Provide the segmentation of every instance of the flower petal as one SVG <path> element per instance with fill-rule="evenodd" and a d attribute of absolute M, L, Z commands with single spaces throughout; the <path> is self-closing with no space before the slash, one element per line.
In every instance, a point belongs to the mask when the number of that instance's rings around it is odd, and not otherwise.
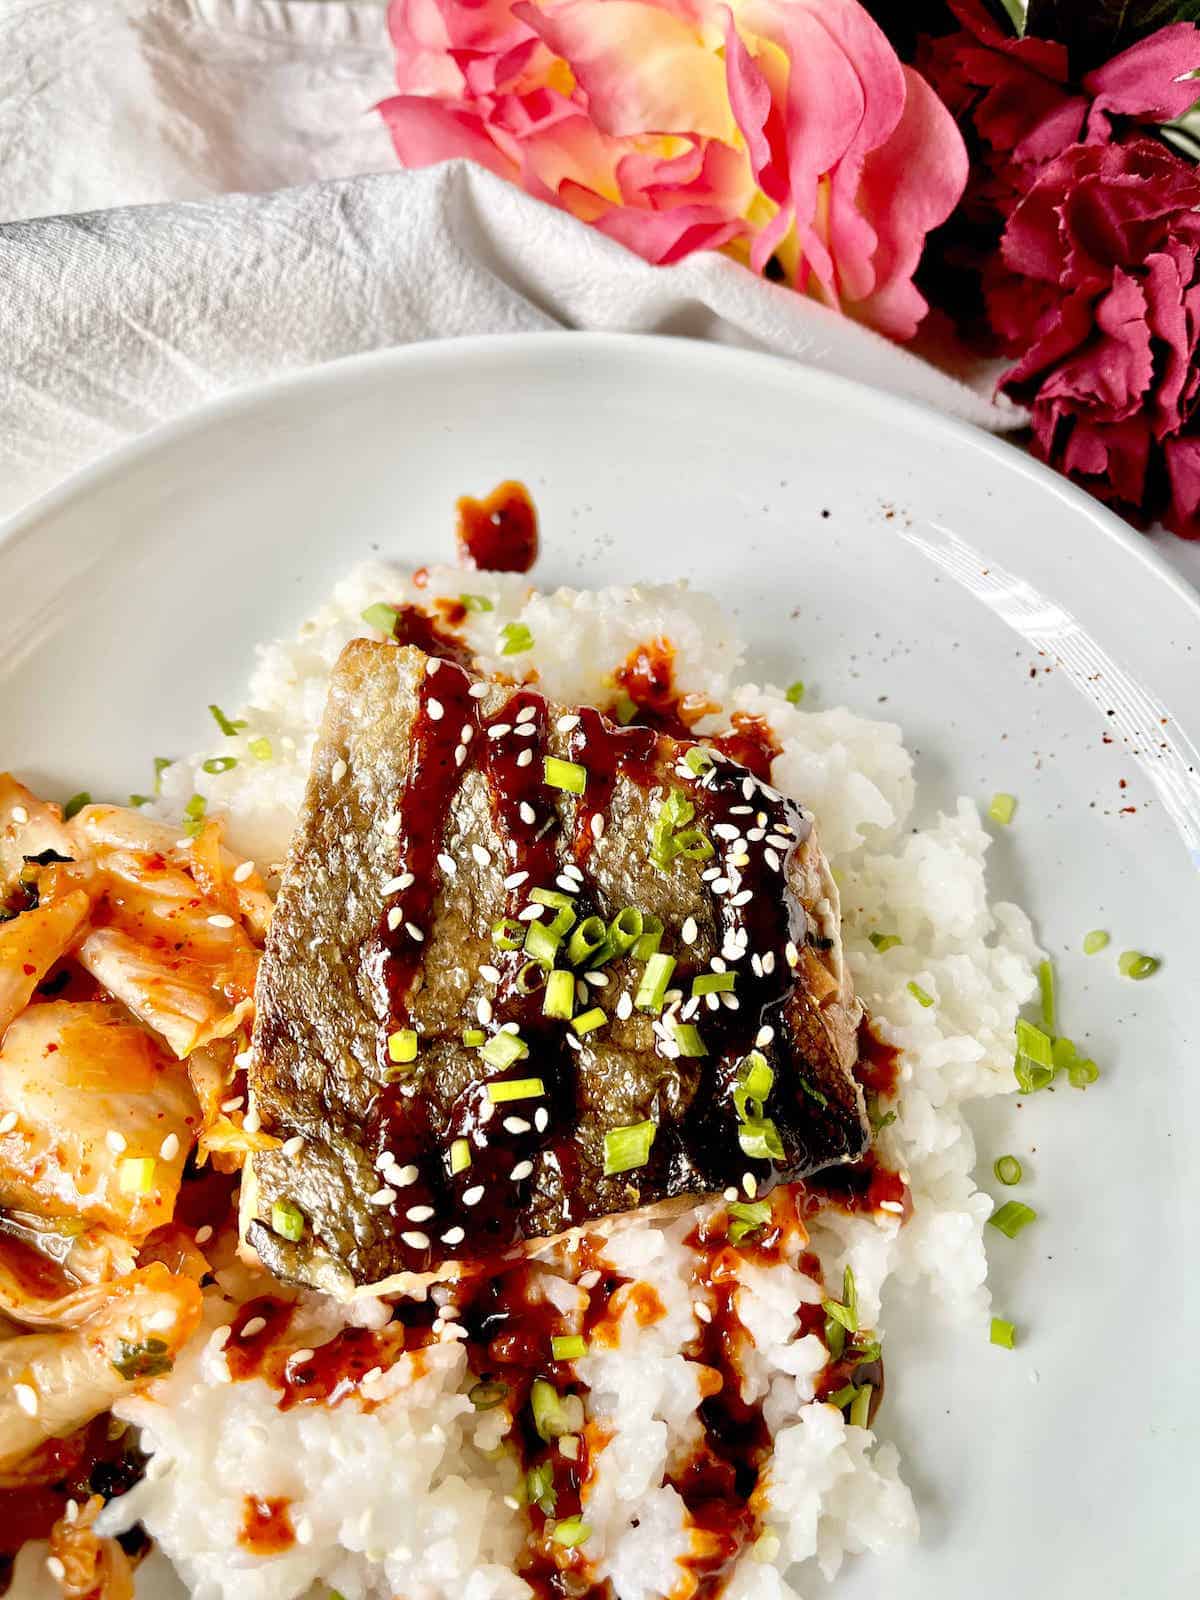
<path fill-rule="evenodd" d="M 377 108 L 386 122 L 399 158 L 406 167 L 419 168 L 457 157 L 469 158 L 510 180 L 515 179 L 517 170 L 500 151 L 489 136 L 482 118 L 474 111 L 420 96 L 398 95 L 381 102 Z"/>

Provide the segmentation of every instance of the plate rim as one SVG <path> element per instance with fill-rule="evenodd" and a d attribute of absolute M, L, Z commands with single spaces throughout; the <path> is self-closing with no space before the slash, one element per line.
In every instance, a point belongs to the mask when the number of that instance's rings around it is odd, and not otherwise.
<path fill-rule="evenodd" d="M 471 335 L 414 342 L 354 353 L 233 388 L 153 427 L 67 474 L 61 481 L 0 520 L 0 555 L 34 533 L 40 524 L 104 488 L 163 451 L 282 398 L 346 382 L 377 371 L 469 364 L 475 359 L 517 359 L 536 350 L 567 360 L 601 353 L 649 357 L 656 353 L 666 361 L 782 376 L 810 394 L 826 390 L 858 409 L 898 413 L 910 426 L 943 435 L 955 448 L 977 451 L 1001 469 L 1028 480 L 1089 523 L 1172 591 L 1190 613 L 1200 641 L 1200 591 L 1164 559 L 1155 546 L 1087 491 L 1002 437 L 916 399 L 776 353 L 676 335 L 550 329 L 506 334 Z"/>

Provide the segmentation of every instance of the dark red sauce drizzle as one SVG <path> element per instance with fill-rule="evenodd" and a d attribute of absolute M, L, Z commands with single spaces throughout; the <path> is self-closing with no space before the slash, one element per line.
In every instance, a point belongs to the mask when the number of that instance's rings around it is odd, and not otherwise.
<path fill-rule="evenodd" d="M 238 1536 L 238 1543 L 250 1553 L 260 1556 L 276 1555 L 290 1548 L 296 1541 L 289 1511 L 290 1501 L 283 1497 L 262 1498 L 247 1495 L 244 1499 L 242 1522 Z"/>
<path fill-rule="evenodd" d="M 530 570 L 538 554 L 538 522 L 536 510 L 527 489 L 521 483 L 510 480 L 501 484 L 481 501 L 465 496 L 457 501 L 458 520 L 457 538 L 460 560 L 481 570 L 524 573 Z"/>

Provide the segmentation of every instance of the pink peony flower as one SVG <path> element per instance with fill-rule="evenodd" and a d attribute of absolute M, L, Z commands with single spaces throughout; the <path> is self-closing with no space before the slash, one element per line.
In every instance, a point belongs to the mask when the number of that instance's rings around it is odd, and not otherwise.
<path fill-rule="evenodd" d="M 902 66 L 881 30 L 854 0 L 468 0 L 392 0 L 389 15 L 400 92 L 380 105 L 402 163 L 415 168 L 460 155 L 470 158 L 618 240 L 654 264 L 676 263 L 698 249 L 719 249 L 898 338 L 910 338 L 928 307 L 911 280 L 928 232 L 952 211 L 966 180 L 966 152 L 952 118 L 916 70 Z"/>
<path fill-rule="evenodd" d="M 1158 517 L 1181 537 L 1200 538 L 1200 210 L 1200 173 L 1154 140 L 1139 137 L 1126 144 L 1076 144 L 1049 164 L 1010 217 L 1002 242 L 1004 262 L 1035 295 L 1007 305 L 1000 331 L 1026 351 L 1000 384 L 1007 393 L 1032 407 L 1036 453 L 1139 524 Z M 1043 306 L 1031 329 L 1030 304 Z"/>

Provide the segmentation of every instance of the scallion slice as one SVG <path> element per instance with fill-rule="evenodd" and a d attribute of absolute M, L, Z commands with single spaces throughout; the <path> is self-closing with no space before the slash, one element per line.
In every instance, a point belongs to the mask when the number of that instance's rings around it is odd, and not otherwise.
<path fill-rule="evenodd" d="M 152 1157 L 131 1157 L 121 1159 L 118 1165 L 118 1179 L 120 1191 L 125 1194 L 144 1195 L 149 1194 L 154 1186 L 156 1160 Z"/>
<path fill-rule="evenodd" d="M 934 998 L 924 988 L 915 981 L 910 981 L 907 985 L 907 990 L 923 1008 L 930 1008 L 934 1003 Z"/>
<path fill-rule="evenodd" d="M 1083 1089 L 1096 1081 L 1099 1076 L 1099 1070 L 1097 1064 L 1091 1058 L 1081 1058 L 1072 1062 L 1068 1068 L 1068 1080 L 1073 1087 Z"/>
<path fill-rule="evenodd" d="M 552 1461 L 545 1461 L 528 1470 L 525 1481 L 525 1491 L 527 1503 L 537 1505 L 547 1515 L 551 1515 L 555 1507 L 554 1474 Z"/>
<path fill-rule="evenodd" d="M 290 1202 L 277 1200 L 271 1204 L 271 1229 L 278 1235 L 293 1242 L 298 1242 L 303 1236 L 305 1224 L 304 1213 L 296 1206 Z"/>
<path fill-rule="evenodd" d="M 702 996 L 713 993 L 728 992 L 732 993 L 735 989 L 736 981 L 736 973 L 729 971 L 698 974 L 693 980 L 692 990 L 693 996 Z"/>
<path fill-rule="evenodd" d="M 1044 959 L 1038 966 L 1038 979 L 1043 1029 L 1052 1036 L 1056 1033 L 1056 995 L 1055 974 L 1052 962 Z"/>
<path fill-rule="evenodd" d="M 81 811 L 83 807 L 91 803 L 91 794 L 86 791 L 80 791 L 68 799 L 63 806 L 63 820 L 70 820 Z"/>
<path fill-rule="evenodd" d="M 698 1029 L 694 1024 L 675 1021 L 671 1024 L 673 1036 L 682 1058 L 698 1058 L 706 1056 L 708 1052 Z"/>
<path fill-rule="evenodd" d="M 988 1220 L 990 1225 L 997 1229 L 1010 1239 L 1014 1238 L 1027 1226 L 1038 1217 L 1034 1209 L 1019 1201 L 1007 1201 L 996 1210 Z"/>
<path fill-rule="evenodd" d="M 570 971 L 559 969 L 549 974 L 543 999 L 543 1015 L 561 1020 L 570 1021 L 574 1010 L 574 999 L 575 977 Z"/>
<path fill-rule="evenodd" d="M 399 1029 L 388 1035 L 387 1044 L 389 1059 L 395 1064 L 405 1064 L 414 1062 L 417 1057 L 419 1045 L 417 1032 L 411 1029 Z"/>
<path fill-rule="evenodd" d="M 526 652 L 533 647 L 534 639 L 528 625 L 522 622 L 508 622 L 501 631 L 501 654 L 506 655 L 513 655 Z"/>
<path fill-rule="evenodd" d="M 1016 1024 L 1016 1055 L 1014 1063 L 1014 1074 L 1021 1089 L 1028 1093 L 1043 1089 L 1052 1081 L 1054 1074 L 1053 1046 L 1050 1037 L 1037 1026 L 1019 1018 Z"/>
<path fill-rule="evenodd" d="M 496 1104 L 504 1103 L 543 1096 L 545 1092 L 543 1080 L 539 1078 L 518 1079 L 493 1081 L 485 1085 L 489 1100 Z M 514 1036 L 501 1034 L 494 1037 L 501 1038 L 510 1038 Z"/>
<path fill-rule="evenodd" d="M 393 635 L 399 613 L 395 607 L 383 602 L 376 602 L 364 609 L 361 614 L 361 620 L 389 636 Z"/>
<path fill-rule="evenodd" d="M 530 893 L 530 901 L 554 909 L 572 909 L 575 903 L 571 896 L 562 891 L 538 887 Z"/>
<path fill-rule="evenodd" d="M 185 835 L 194 838 L 199 834 L 203 825 L 207 804 L 205 798 L 198 794 L 193 794 L 183 809 L 183 824 Z"/>
<path fill-rule="evenodd" d="M 152 802 L 153 797 L 143 794 L 131 793 L 128 798 L 130 806 L 137 808 Z"/>
<path fill-rule="evenodd" d="M 998 1317 L 992 1317 L 990 1327 L 990 1343 L 1010 1350 L 1015 1347 L 1016 1328 L 1012 1322 Z"/>
<path fill-rule="evenodd" d="M 575 1516 L 555 1523 L 551 1537 L 554 1542 L 567 1548 L 573 1548 L 586 1542 L 591 1535 L 593 1528 L 579 1517 Z"/>
<path fill-rule="evenodd" d="M 739 1144 L 743 1153 L 750 1158 L 779 1162 L 784 1160 L 784 1150 L 774 1121 L 770 1118 L 748 1118 L 739 1126 L 738 1133 Z"/>
<path fill-rule="evenodd" d="M 734 1103 L 739 1119 L 743 1121 L 761 1117 L 764 1104 L 771 1091 L 774 1081 L 774 1073 L 761 1052 L 754 1050 L 746 1056 L 739 1070 L 739 1077 L 734 1089 Z"/>
<path fill-rule="evenodd" d="M 1008 825 L 1014 817 L 1017 804 L 1016 798 L 1010 794 L 999 792 L 992 796 L 988 809 L 988 815 L 992 820 L 1001 825 Z"/>
<path fill-rule="evenodd" d="M 234 768 L 238 765 L 237 758 L 230 756 L 223 756 L 206 759 L 202 764 L 202 770 L 209 774 L 221 774 Z"/>
<path fill-rule="evenodd" d="M 607 941 L 612 950 L 614 957 L 619 958 L 632 949 L 643 932 L 644 920 L 641 911 L 632 907 L 625 907 L 610 922 L 607 932 Z"/>
<path fill-rule="evenodd" d="M 508 1032 L 501 1032 L 491 1036 L 481 1050 L 481 1056 L 490 1065 L 503 1070 L 529 1054 L 527 1044 L 516 1035 Z M 489 1083 L 489 1094 L 494 1086 Z"/>
<path fill-rule="evenodd" d="M 1136 980 L 1141 980 L 1150 976 L 1158 970 L 1161 964 L 1159 959 L 1136 951 L 1126 951 L 1119 956 L 1118 967 L 1121 975 Z"/>
<path fill-rule="evenodd" d="M 862 1428 L 867 1428 L 869 1424 L 871 1399 L 873 1394 L 873 1386 L 869 1384 L 863 1384 L 857 1388 L 849 1409 L 849 1420 L 851 1425 Z"/>
<path fill-rule="evenodd" d="M 1082 944 L 1083 952 L 1089 955 L 1097 953 L 1105 948 L 1110 943 L 1110 936 L 1106 931 L 1097 929 L 1088 932 L 1084 937 Z"/>
<path fill-rule="evenodd" d="M 615 720 L 622 725 L 628 725 L 636 715 L 638 708 L 637 704 L 627 691 L 622 690 L 615 701 L 612 709 Z"/>
<path fill-rule="evenodd" d="M 636 1007 L 656 1015 L 661 1012 L 666 991 L 676 965 L 675 957 L 656 951 L 648 959 L 636 992 L 634 1002 Z"/>
<path fill-rule="evenodd" d="M 466 1138 L 457 1138 L 452 1141 L 450 1148 L 450 1171 L 453 1176 L 471 1167 L 472 1157 L 470 1143 Z"/>
<path fill-rule="evenodd" d="M 570 794 L 581 795 L 585 792 L 587 780 L 586 768 L 577 763 L 554 757 L 546 756 L 543 763 L 545 782 L 551 787 Z"/>
<path fill-rule="evenodd" d="M 633 948 L 632 954 L 635 959 L 645 962 L 658 951 L 664 929 L 660 918 L 650 913 L 643 913 L 643 933 Z"/>
<path fill-rule="evenodd" d="M 248 725 L 246 721 L 229 719 L 217 704 L 209 704 L 208 708 L 223 735 L 231 738 L 245 729 Z"/>
<path fill-rule="evenodd" d="M 607 932 L 604 922 L 600 917 L 594 915 L 585 918 L 571 933 L 567 948 L 567 957 L 573 966 L 578 966 L 593 957 L 605 943 Z"/>
<path fill-rule="evenodd" d="M 478 1048 L 486 1043 L 487 1036 L 485 1030 L 478 1028 L 468 1028 L 463 1031 L 462 1042 L 467 1048 Z"/>
<path fill-rule="evenodd" d="M 852 1334 L 857 1333 L 859 1329 L 856 1282 L 851 1268 L 848 1264 L 844 1269 L 843 1282 L 843 1296 L 840 1302 L 830 1298 L 822 1300 L 822 1308 L 828 1317 L 841 1324 L 846 1331 Z"/>
<path fill-rule="evenodd" d="M 547 967 L 553 966 L 557 956 L 560 938 L 552 932 L 551 927 L 539 921 L 533 921 L 526 924 L 524 944 L 525 953 L 533 960 Z"/>
<path fill-rule="evenodd" d="M 698 745 L 688 750 L 684 756 L 684 763 L 696 778 L 704 776 L 715 764 L 714 758 L 709 751 Z"/>
<path fill-rule="evenodd" d="M 494 610 L 494 602 L 485 595 L 470 593 L 464 593 L 459 595 L 459 602 L 465 610 L 471 612 L 482 613 Z"/>
<path fill-rule="evenodd" d="M 261 762 L 267 762 L 273 759 L 273 749 L 270 739 L 265 736 L 258 736 L 248 741 L 247 749 L 254 758 Z"/>
<path fill-rule="evenodd" d="M 481 1411 L 492 1409 L 501 1403 L 509 1395 L 509 1388 L 506 1383 L 499 1381 L 482 1381 L 475 1384 L 468 1392 L 468 1398 L 476 1410 Z"/>
<path fill-rule="evenodd" d="M 548 1442 L 574 1430 L 572 1416 L 576 1408 L 567 1404 L 548 1380 L 539 1377 L 534 1379 L 530 1394 L 530 1402 L 535 1428 L 540 1438 Z M 578 1410 L 583 1410 L 580 1402 Z"/>
<path fill-rule="evenodd" d="M 869 939 L 875 949 L 881 953 L 901 945 L 902 941 L 898 935 L 884 934 L 874 931 L 869 934 Z"/>
<path fill-rule="evenodd" d="M 607 1013 L 599 1006 L 590 1008 L 572 1019 L 572 1027 L 576 1033 L 581 1036 L 607 1024 L 608 1020 Z"/>
<path fill-rule="evenodd" d="M 172 758 L 154 757 L 154 763 L 155 779 L 153 792 L 157 795 L 161 794 L 161 782 L 163 773 L 173 764 Z"/>
<path fill-rule="evenodd" d="M 838 1409 L 843 1410 L 852 1403 L 857 1392 L 853 1384 L 847 1384 L 842 1388 L 828 1395 L 825 1403 L 832 1405 Z"/>
<path fill-rule="evenodd" d="M 1020 1182 L 1023 1175 L 1022 1165 L 1016 1157 L 1009 1153 L 1000 1157 L 995 1161 L 993 1170 L 998 1181 L 1007 1186 L 1012 1186 Z"/>
<path fill-rule="evenodd" d="M 535 993 L 546 984 L 548 969 L 540 960 L 526 960 L 516 975 L 516 987 L 520 993 L 527 996 Z"/>
<path fill-rule="evenodd" d="M 658 1127 L 651 1119 L 642 1122 L 608 1130 L 604 1138 L 604 1175 L 611 1176 L 643 1166 L 648 1159 Z"/>
<path fill-rule="evenodd" d="M 519 920 L 512 918 L 502 918 L 494 923 L 492 929 L 493 942 L 502 950 L 514 950 L 521 947 L 526 931 L 524 926 Z"/>
<path fill-rule="evenodd" d="M 844 1325 L 835 1318 L 827 1316 L 824 1325 L 824 1340 L 832 1360 L 836 1361 L 843 1355 L 847 1335 Z"/>
<path fill-rule="evenodd" d="M 729 1239 L 734 1246 L 738 1245 L 769 1221 L 771 1214 L 770 1204 L 766 1201 L 751 1202 L 733 1202 L 728 1205 L 728 1212 L 732 1219 L 729 1230 Z"/>
<path fill-rule="evenodd" d="M 786 688 L 785 697 L 790 704 L 797 705 L 802 702 L 805 692 L 805 683 L 800 680 L 795 680 Z"/>
<path fill-rule="evenodd" d="M 578 1359 L 585 1356 L 587 1347 L 584 1338 L 578 1335 L 561 1335 L 553 1336 L 551 1342 L 553 1360 L 558 1361 L 565 1361 Z"/>

